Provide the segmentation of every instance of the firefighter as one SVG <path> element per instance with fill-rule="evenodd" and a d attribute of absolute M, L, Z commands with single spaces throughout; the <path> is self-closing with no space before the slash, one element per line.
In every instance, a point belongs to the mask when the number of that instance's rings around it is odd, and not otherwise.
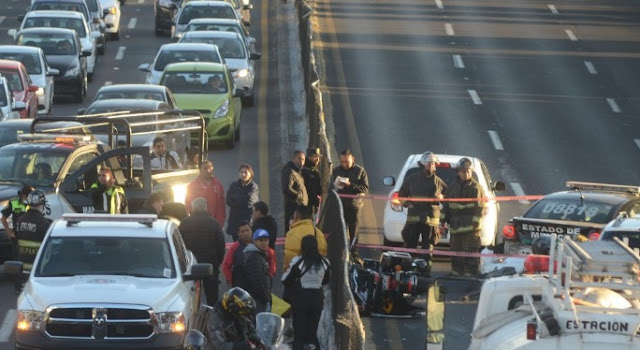
<path fill-rule="evenodd" d="M 114 214 L 128 214 L 128 205 L 124 190 L 124 189 L 116 184 L 116 180 L 110 168 L 105 167 L 100 169 L 99 178 L 99 182 L 95 183 L 91 186 L 93 201 L 97 212 L 100 212 Z"/>
<path fill-rule="evenodd" d="M 440 202 L 415 201 L 405 200 L 402 205 L 408 208 L 407 220 L 402 232 L 405 247 L 410 248 L 416 248 L 421 236 L 423 249 L 432 249 L 434 244 L 439 243 L 440 209 Z M 435 174 L 437 164 L 439 164 L 439 160 L 437 156 L 431 152 L 425 152 L 419 161 L 420 171 L 414 172 L 405 179 L 399 191 L 399 197 L 429 198 L 442 199 L 447 190 L 447 186 L 443 180 Z M 424 273 L 429 274 L 431 267 L 431 260 L 432 254 L 425 254 L 423 256 L 428 265 Z"/>
<path fill-rule="evenodd" d="M 18 241 L 19 251 L 19 260 L 23 262 L 24 269 L 30 270 L 46 233 L 52 221 L 45 217 L 43 213 L 46 201 L 45 194 L 38 190 L 34 190 L 27 196 L 27 203 L 29 207 L 28 211 L 18 219 L 16 226 L 16 230 L 15 234 Z"/>
<path fill-rule="evenodd" d="M 8 204 L 2 211 L 2 218 L 0 219 L 9 239 L 12 240 L 13 252 L 15 258 L 17 255 L 16 246 L 14 245 L 17 220 L 28 210 L 27 199 L 28 195 L 35 189 L 32 186 L 26 185 L 18 192 L 18 196 L 10 199 Z M 12 223 L 12 227 L 9 226 L 8 219 L 11 216 Z"/>
<path fill-rule="evenodd" d="M 460 159 L 457 164 L 457 178 L 448 186 L 447 197 L 452 199 L 459 198 L 470 198 L 479 200 L 457 202 L 453 201 L 445 203 L 445 210 L 442 219 L 449 224 L 450 241 L 451 251 L 457 251 L 478 253 L 481 246 L 481 235 L 482 221 L 486 206 L 484 191 L 477 181 L 473 179 L 473 165 L 470 159 L 465 157 Z M 479 258 L 473 257 L 458 257 L 452 256 L 452 275 L 472 277 L 478 274 Z"/>

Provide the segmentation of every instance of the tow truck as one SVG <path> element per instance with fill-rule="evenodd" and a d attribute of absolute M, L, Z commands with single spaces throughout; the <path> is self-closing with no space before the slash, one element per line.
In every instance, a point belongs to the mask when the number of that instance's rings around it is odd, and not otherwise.
<path fill-rule="evenodd" d="M 525 265 L 543 274 L 504 276 L 485 280 L 481 289 L 469 350 L 560 349 L 640 349 L 640 255 L 616 237 L 613 241 L 591 241 L 579 243 L 567 236 L 558 238 L 552 235 L 550 256 L 530 255 Z"/>
<path fill-rule="evenodd" d="M 140 135 L 155 135 L 169 138 L 181 133 L 188 133 L 189 147 L 197 145 L 202 150 L 206 150 L 204 124 L 204 119 L 197 111 L 149 111 L 131 112 L 127 111 L 89 116 L 35 118 L 31 126 L 31 134 L 20 135 L 20 142 L 0 148 L 0 208 L 5 206 L 10 198 L 15 197 L 19 189 L 27 184 L 45 192 L 47 201 L 44 214 L 51 219 L 60 218 L 63 213 L 94 213 L 95 209 L 90 192 L 90 186 L 98 181 L 99 170 L 103 167 L 111 168 L 118 184 L 124 188 L 129 204 L 129 212 L 136 213 L 153 192 L 162 192 L 169 201 L 184 203 L 186 187 L 200 172 L 196 169 L 166 170 L 162 171 L 150 170 L 150 149 L 146 147 L 132 147 L 132 139 Z M 81 122 L 81 126 L 66 128 L 50 129 L 38 127 L 39 132 L 35 133 L 37 125 L 53 121 L 64 121 Z M 0 258 L 5 261 L 10 253 L 11 243 L 3 229 L 0 233 Z M 91 136 L 68 132 L 73 128 L 93 131 Z M 100 134 L 108 136 L 103 143 L 98 140 Z M 206 152 L 201 152 L 201 162 L 205 159 Z M 187 150 L 176 150 L 179 154 Z"/>

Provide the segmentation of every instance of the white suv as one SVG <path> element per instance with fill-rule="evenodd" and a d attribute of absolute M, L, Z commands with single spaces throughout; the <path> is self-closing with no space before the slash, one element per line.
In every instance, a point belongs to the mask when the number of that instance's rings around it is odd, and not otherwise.
<path fill-rule="evenodd" d="M 637 215 L 629 217 L 626 212 L 622 212 L 616 219 L 608 223 L 603 229 L 599 237 L 599 240 L 613 240 L 615 237 L 621 240 L 628 242 L 629 247 L 633 249 L 640 248 L 640 216 Z"/>
<path fill-rule="evenodd" d="M 69 214 L 64 216 L 52 224 L 42 243 L 27 281 L 17 301 L 17 319 L 15 341 L 15 349 L 72 348 L 93 349 L 181 349 L 186 335 L 193 324 L 194 317 L 200 305 L 201 290 L 199 280 L 212 274 L 212 264 L 198 264 L 192 253 L 186 249 L 176 225 L 173 221 L 157 219 L 154 215 Z M 7 262 L 5 266 L 6 273 L 22 275 L 22 262 Z"/>
<path fill-rule="evenodd" d="M 496 191 L 504 190 L 505 186 L 502 182 L 492 182 L 488 169 L 480 159 L 468 156 L 437 154 L 440 163 L 436 169 L 436 173 L 445 183 L 450 184 L 457 177 L 456 166 L 461 158 L 467 157 L 472 161 L 474 170 L 473 178 L 479 182 L 488 198 L 487 207 L 483 221 L 483 226 L 481 234 L 481 246 L 490 246 L 496 244 L 497 222 L 499 211 L 499 204 L 494 200 Z M 396 245 L 403 242 L 401 232 L 406 222 L 407 216 L 407 209 L 403 207 L 397 199 L 400 188 L 408 172 L 412 173 L 419 170 L 418 162 L 423 154 L 414 154 L 409 156 L 398 176 L 397 180 L 391 176 L 385 177 L 384 181 L 385 185 L 394 186 L 389 195 L 391 199 L 386 201 L 384 212 L 384 245 Z M 442 235 L 440 244 L 449 244 L 449 236 L 446 232 Z"/>

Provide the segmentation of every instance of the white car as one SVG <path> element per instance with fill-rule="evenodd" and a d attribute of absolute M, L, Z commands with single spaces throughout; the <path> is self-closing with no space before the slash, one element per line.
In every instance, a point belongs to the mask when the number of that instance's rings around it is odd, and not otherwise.
<path fill-rule="evenodd" d="M 261 57 L 261 53 L 249 52 L 241 35 L 232 31 L 192 31 L 184 33 L 179 43 L 206 43 L 216 45 L 221 55 L 233 76 L 237 88 L 245 90 L 245 95 L 241 101 L 246 105 L 251 107 L 254 103 L 254 89 L 253 91 L 255 76 L 254 61 Z"/>
<path fill-rule="evenodd" d="M 62 28 L 75 30 L 80 40 L 82 51 L 88 51 L 92 54 L 86 57 L 87 67 L 87 77 L 90 81 L 94 73 L 97 59 L 97 41 L 100 37 L 100 33 L 95 31 L 92 32 L 82 13 L 73 11 L 38 10 L 29 12 L 25 15 L 19 30 L 30 28 L 48 27 L 49 28 Z M 17 31 L 12 29 L 8 33 L 15 38 Z"/>
<path fill-rule="evenodd" d="M 444 182 L 448 184 L 455 180 L 457 175 L 456 169 L 457 163 L 460 159 L 466 157 L 472 161 L 474 170 L 473 177 L 482 187 L 488 199 L 481 235 L 481 246 L 490 246 L 495 244 L 498 224 L 499 204 L 494 200 L 496 191 L 504 190 L 505 186 L 502 182 L 492 182 L 489 172 L 486 166 L 480 159 L 468 156 L 440 154 L 436 154 L 440 162 L 436 169 L 436 173 Z M 419 170 L 418 162 L 423 154 L 414 154 L 409 156 L 396 179 L 391 176 L 385 177 L 384 181 L 385 185 L 394 186 L 389 195 L 391 200 L 386 201 L 383 220 L 385 245 L 396 245 L 403 242 L 401 232 L 406 223 L 407 215 L 407 209 L 402 206 L 399 200 L 395 199 L 408 172 L 412 173 Z M 446 231 L 442 236 L 440 244 L 449 244 L 449 236 Z"/>
<path fill-rule="evenodd" d="M 0 59 L 6 59 L 19 61 L 23 63 L 32 81 L 32 83 L 40 88 L 37 93 L 38 99 L 38 114 L 43 114 L 48 115 L 52 113 L 52 108 L 54 93 L 54 76 L 60 74 L 58 70 L 50 67 L 41 48 L 37 47 L 12 45 L 0 45 Z"/>
<path fill-rule="evenodd" d="M 104 10 L 104 21 L 106 26 L 105 33 L 110 35 L 112 39 L 119 40 L 120 26 L 121 14 L 120 5 L 120 1 L 114 0 L 100 0 L 101 3 Z"/>
<path fill-rule="evenodd" d="M 163 72 L 166 66 L 171 63 L 182 62 L 207 62 L 222 63 L 223 59 L 219 52 L 217 46 L 209 44 L 183 43 L 170 43 L 161 46 L 154 60 L 151 64 L 145 63 L 139 66 L 138 69 L 146 73 L 145 83 L 149 84 L 159 84 Z"/>
<path fill-rule="evenodd" d="M 196 313 L 200 308 L 203 291 L 198 281 L 212 275 L 212 264 L 199 264 L 193 254 L 186 248 L 176 224 L 173 220 L 162 220 L 153 215 L 64 214 L 62 218 L 55 221 L 45 236 L 34 262 L 32 271 L 26 276 L 22 262 L 5 262 L 5 272 L 27 280 L 17 300 L 15 336 L 15 349 L 75 348 L 90 349 L 181 349 Z"/>
<path fill-rule="evenodd" d="M 173 41 L 178 41 L 184 30 L 191 20 L 201 18 L 216 18 L 242 20 L 240 15 L 238 15 L 232 4 L 222 1 L 190 1 L 183 7 L 179 8 L 174 18 L 174 24 L 171 31 L 171 36 Z"/>
<path fill-rule="evenodd" d="M 12 119 L 19 119 L 20 117 L 19 110 L 25 109 L 26 107 L 25 103 L 21 101 L 16 101 L 10 88 L 6 78 L 0 75 L 0 121 Z"/>
<path fill-rule="evenodd" d="M 210 18 L 199 18 L 191 20 L 185 28 L 183 34 L 194 31 L 234 31 L 242 36 L 244 42 L 250 52 L 255 52 L 256 39 L 250 36 L 248 29 L 242 22 L 234 19 Z"/>

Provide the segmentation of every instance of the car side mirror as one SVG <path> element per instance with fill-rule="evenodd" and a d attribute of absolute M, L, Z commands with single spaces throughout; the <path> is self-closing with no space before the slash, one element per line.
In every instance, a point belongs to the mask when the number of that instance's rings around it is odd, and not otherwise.
<path fill-rule="evenodd" d="M 395 178 L 392 176 L 387 176 L 383 178 L 383 184 L 386 186 L 394 186 L 395 184 Z"/>
<path fill-rule="evenodd" d="M 199 263 L 191 266 L 191 273 L 183 275 L 183 279 L 186 281 L 195 280 L 200 280 L 212 275 L 213 275 L 213 268 L 212 264 L 206 263 Z"/>
<path fill-rule="evenodd" d="M 103 16 L 109 15 L 111 12 L 109 9 L 104 9 L 103 12 Z"/>
<path fill-rule="evenodd" d="M 9 29 L 7 33 L 8 33 L 8 35 L 12 37 L 15 41 L 17 34 L 17 30 L 15 29 Z"/>
<path fill-rule="evenodd" d="M 244 97 L 245 95 L 245 90 L 241 89 L 235 89 L 234 92 L 233 97 Z"/>
<path fill-rule="evenodd" d="M 15 111 L 20 111 L 26 109 L 26 103 L 22 101 L 14 101 L 13 104 L 12 110 Z"/>
<path fill-rule="evenodd" d="M 84 57 L 92 56 L 91 55 L 91 51 L 89 50 L 84 50 L 81 52 L 81 56 Z"/>
<path fill-rule="evenodd" d="M 150 64 L 148 63 L 142 63 L 138 68 L 138 70 L 145 72 L 150 72 Z"/>
<path fill-rule="evenodd" d="M 505 183 L 504 183 L 500 181 L 496 181 L 493 186 L 493 191 L 504 191 L 506 188 Z"/>
<path fill-rule="evenodd" d="M 21 275 L 24 269 L 23 266 L 23 262 L 19 261 L 5 261 L 4 265 L 4 269 L 5 273 L 6 274 L 10 276 L 16 276 Z"/>
<path fill-rule="evenodd" d="M 256 60 L 261 58 L 261 53 L 253 52 L 251 52 L 250 55 L 249 59 L 252 60 Z"/>
<path fill-rule="evenodd" d="M 46 75 L 49 76 L 55 76 L 59 75 L 59 70 L 58 70 L 54 68 L 49 68 L 47 71 Z"/>

